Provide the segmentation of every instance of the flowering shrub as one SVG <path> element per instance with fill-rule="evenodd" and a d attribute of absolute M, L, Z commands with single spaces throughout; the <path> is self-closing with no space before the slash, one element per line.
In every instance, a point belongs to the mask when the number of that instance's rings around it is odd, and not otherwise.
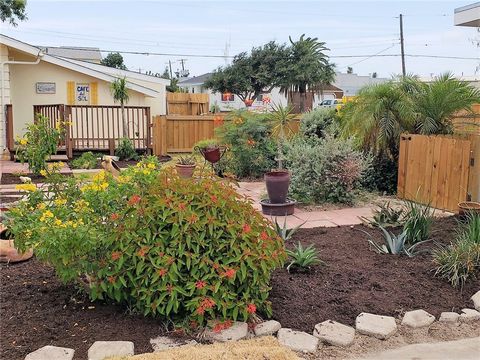
<path fill-rule="evenodd" d="M 56 153 L 59 142 L 65 133 L 65 127 L 67 123 L 57 119 L 56 128 L 50 127 L 48 118 L 37 113 L 37 118 L 36 122 L 27 126 L 27 130 L 24 137 L 18 140 L 17 152 L 17 156 L 22 163 L 28 162 L 29 168 L 34 174 L 39 174 L 41 170 L 45 170 L 47 157 Z"/>
<path fill-rule="evenodd" d="M 240 178 L 257 178 L 263 176 L 264 173 L 275 167 L 276 147 L 270 136 L 272 129 L 271 125 L 264 114 L 255 114 L 244 110 L 240 110 L 229 115 L 224 125 L 218 128 L 217 133 L 222 143 L 228 144 L 229 150 L 223 160 L 223 165 L 227 172 L 231 172 Z"/>
<path fill-rule="evenodd" d="M 146 315 L 188 319 L 200 325 L 214 319 L 224 321 L 216 327 L 223 327 L 231 320 L 246 319 L 258 310 L 270 315 L 268 298 L 270 273 L 275 268 L 282 265 L 286 257 L 283 243 L 269 224 L 251 205 L 249 201 L 237 194 L 228 182 L 208 177 L 193 179 L 180 179 L 172 169 L 160 170 L 150 157 L 124 172 L 116 179 L 106 172 L 99 172 L 91 182 L 76 184 L 73 179 L 58 179 L 56 173 L 50 176 L 54 180 L 50 186 L 53 196 L 47 199 L 38 191 L 31 192 L 27 201 L 21 203 L 10 212 L 12 230 L 19 248 L 34 247 L 38 258 L 50 263 L 64 281 L 82 280 L 92 299 L 110 299 L 131 307 Z"/>

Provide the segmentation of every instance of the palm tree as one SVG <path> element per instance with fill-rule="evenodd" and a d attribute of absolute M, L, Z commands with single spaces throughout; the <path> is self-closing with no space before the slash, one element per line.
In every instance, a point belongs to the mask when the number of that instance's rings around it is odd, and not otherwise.
<path fill-rule="evenodd" d="M 122 120 L 123 128 L 123 137 L 128 139 L 128 126 L 125 115 L 125 111 L 124 106 L 129 100 L 129 91 L 128 93 L 126 78 L 118 78 L 110 84 L 111 93 L 115 102 L 119 102 L 121 107 Z"/>
<path fill-rule="evenodd" d="M 389 81 L 385 83 L 372 85 L 365 87 L 361 89 L 355 102 L 347 104 L 342 111 L 342 116 L 343 134 L 346 136 L 353 136 L 364 150 L 369 150 L 375 154 L 385 152 L 395 159 L 398 157 L 398 151 L 400 134 L 405 131 L 412 132 L 415 119 L 414 102 L 412 98 L 404 91 L 402 82 Z"/>
<path fill-rule="evenodd" d="M 290 105 L 286 107 L 280 105 L 272 104 L 272 112 L 269 113 L 268 118 L 272 125 L 272 136 L 277 139 L 277 154 L 278 170 L 283 170 L 283 162 L 284 158 L 283 153 L 283 146 L 286 139 L 290 137 L 294 133 L 290 125 L 294 121 L 296 116 L 292 112 L 292 108 Z"/>
<path fill-rule="evenodd" d="M 293 41 L 290 36 L 289 39 L 291 44 L 288 62 L 289 64 L 286 78 L 281 85 L 281 90 L 285 95 L 290 96 L 295 92 L 300 93 L 300 111 L 305 112 L 306 92 L 321 92 L 325 86 L 334 81 L 335 74 L 334 65 L 328 62 L 328 57 L 324 52 L 328 50 L 325 46 L 325 42 L 319 42 L 317 38 L 306 37 L 304 33 L 298 41 Z"/>
<path fill-rule="evenodd" d="M 415 108 L 417 115 L 414 132 L 427 135 L 436 134 L 452 134 L 454 131 L 452 120 L 456 114 L 463 110 L 471 113 L 471 106 L 475 103 L 480 102 L 480 90 L 474 88 L 466 82 L 455 79 L 451 73 L 446 73 L 436 78 L 432 83 L 422 83 L 415 95 Z"/>

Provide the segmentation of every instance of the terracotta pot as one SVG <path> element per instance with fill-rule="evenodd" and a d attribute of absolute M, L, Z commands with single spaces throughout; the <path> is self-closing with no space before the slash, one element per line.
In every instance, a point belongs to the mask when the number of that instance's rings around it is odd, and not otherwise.
<path fill-rule="evenodd" d="M 190 178 L 192 177 L 196 167 L 196 164 L 192 165 L 186 165 L 176 164 L 176 170 L 179 176 L 183 178 Z"/>
<path fill-rule="evenodd" d="M 25 253 L 21 253 L 15 249 L 14 244 L 14 239 L 7 239 L 7 232 L 6 228 L 0 226 L 0 263 L 14 263 L 24 261 L 30 259 L 33 255 L 33 250 L 29 249 Z"/>
<path fill-rule="evenodd" d="M 211 163 L 216 163 L 220 160 L 221 156 L 220 148 L 218 147 L 214 147 L 216 148 L 206 148 L 202 149 L 202 153 L 205 159 Z"/>
<path fill-rule="evenodd" d="M 480 214 L 480 203 L 478 202 L 466 201 L 468 202 L 461 202 L 458 204 L 459 210 L 459 215 L 464 216 L 469 212 L 476 213 Z"/>
<path fill-rule="evenodd" d="M 252 105 L 254 101 L 253 99 L 246 99 L 244 102 L 246 106 L 247 107 L 253 106 Z"/>
<path fill-rule="evenodd" d="M 272 204 L 281 204 L 286 203 L 288 191 L 290 180 L 290 172 L 281 170 L 283 171 L 274 171 L 266 173 L 264 177 L 265 179 L 267 191 L 269 199 Z"/>

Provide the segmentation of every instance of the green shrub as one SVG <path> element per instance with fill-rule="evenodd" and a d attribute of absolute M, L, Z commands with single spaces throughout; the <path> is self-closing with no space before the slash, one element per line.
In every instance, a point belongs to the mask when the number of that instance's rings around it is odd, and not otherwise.
<path fill-rule="evenodd" d="M 196 143 L 195 143 L 194 147 L 197 147 L 201 149 L 211 149 L 215 148 L 219 146 L 219 142 L 215 139 L 205 139 L 201 140 Z"/>
<path fill-rule="evenodd" d="M 232 113 L 227 117 L 227 121 L 216 130 L 221 142 L 227 145 L 229 150 L 219 165 L 240 178 L 258 178 L 264 175 L 264 173 L 275 167 L 276 146 L 270 136 L 272 129 L 271 125 L 266 119 L 265 114 L 256 114 L 243 110 Z"/>
<path fill-rule="evenodd" d="M 362 182 L 363 186 L 370 191 L 377 191 L 382 193 L 391 195 L 396 194 L 397 190 L 398 176 L 398 162 L 384 154 L 383 152 L 372 157 L 372 165 L 366 173 Z"/>
<path fill-rule="evenodd" d="M 312 244 L 305 248 L 304 249 L 300 242 L 294 246 L 294 250 L 286 250 L 287 254 L 291 259 L 291 260 L 287 268 L 288 273 L 292 267 L 301 269 L 303 271 L 307 271 L 314 265 L 322 264 L 323 263 L 318 256 L 317 250 L 315 248 Z"/>
<path fill-rule="evenodd" d="M 406 209 L 403 217 L 404 225 L 403 229 L 406 233 L 406 241 L 410 244 L 414 244 L 428 239 L 430 234 L 433 221 L 433 209 L 429 205 L 425 205 L 407 200 L 405 204 Z"/>
<path fill-rule="evenodd" d="M 50 127 L 50 120 L 46 117 L 36 113 L 36 121 L 33 123 L 28 125 L 24 138 L 18 140 L 18 144 L 16 154 L 21 163 L 28 162 L 30 171 L 35 174 L 40 174 L 41 171 L 46 169 L 46 159 L 51 155 L 56 154 L 59 143 L 65 132 L 65 127 L 66 123 L 60 120 L 57 120 L 56 127 Z"/>
<path fill-rule="evenodd" d="M 401 225 L 405 209 L 401 207 L 396 207 L 392 206 L 390 202 L 389 201 L 379 204 L 376 209 L 373 210 L 373 215 L 372 219 L 368 219 L 363 217 L 361 219 L 368 225 L 374 227 L 393 227 Z"/>
<path fill-rule="evenodd" d="M 332 134 L 335 130 L 335 109 L 317 108 L 302 115 L 300 123 L 300 132 L 303 136 L 307 137 L 311 137 L 324 138 L 328 134 Z"/>
<path fill-rule="evenodd" d="M 405 230 L 401 233 L 397 235 L 392 232 L 387 231 L 383 226 L 379 226 L 383 236 L 383 244 L 378 244 L 372 237 L 369 233 L 362 231 L 370 237 L 368 241 L 374 251 L 380 254 L 388 254 L 399 255 L 403 254 L 412 257 L 417 254 L 416 247 L 428 241 L 422 241 L 412 245 L 407 245 L 407 233 Z"/>
<path fill-rule="evenodd" d="M 98 163 L 98 159 L 96 155 L 95 155 L 91 152 L 85 152 L 79 157 L 75 159 L 71 162 L 71 167 L 75 169 L 93 169 L 97 167 Z"/>
<path fill-rule="evenodd" d="M 360 181 L 369 165 L 369 160 L 359 151 L 354 150 L 353 145 L 349 140 L 337 139 L 328 134 L 325 139 L 308 140 L 302 139 L 297 139 L 291 142 L 287 154 L 287 167 L 291 172 L 290 195 L 299 201 L 306 203 L 320 203 L 324 202 L 343 203 L 352 203 L 358 191 L 361 187 Z"/>
<path fill-rule="evenodd" d="M 480 214 L 476 213 L 470 213 L 467 217 L 467 222 L 461 225 L 454 242 L 448 246 L 442 247 L 434 252 L 434 263 L 436 267 L 435 275 L 446 279 L 455 287 L 462 287 L 468 280 L 477 279 L 480 273 Z"/>
<path fill-rule="evenodd" d="M 83 280 L 92 299 L 109 299 L 134 309 L 146 315 L 168 317 L 174 320 L 193 320 L 202 325 L 212 319 L 246 319 L 258 309 L 267 314 L 272 313 L 268 299 L 270 275 L 273 269 L 282 265 L 286 257 L 283 243 L 269 223 L 246 199 L 240 196 L 228 182 L 209 177 L 192 179 L 180 179 L 173 169 L 157 170 L 158 165 L 146 159 L 137 165 L 126 170 L 116 180 L 103 171 L 97 174 L 92 182 L 63 187 L 65 191 L 55 191 L 51 187 L 52 198 L 42 199 L 43 193 L 35 191 L 28 201 L 23 202 L 11 211 L 11 228 L 15 236 L 16 245 L 23 249 L 34 247 L 37 257 L 53 266 L 60 277 L 65 281 Z"/>
<path fill-rule="evenodd" d="M 120 158 L 120 160 L 136 160 L 138 159 L 138 155 L 131 140 L 127 138 L 121 138 L 118 146 L 114 154 Z"/>

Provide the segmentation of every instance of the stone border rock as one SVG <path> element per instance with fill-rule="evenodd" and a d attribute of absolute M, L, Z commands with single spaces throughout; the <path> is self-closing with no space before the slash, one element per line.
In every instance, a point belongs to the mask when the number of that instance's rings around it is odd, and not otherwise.
<path fill-rule="evenodd" d="M 366 313 L 362 313 L 357 316 L 355 323 L 355 328 L 330 320 L 325 321 L 316 325 L 313 331 L 313 335 L 303 332 L 281 327 L 279 321 L 271 320 L 260 323 L 250 330 L 246 322 L 235 322 L 230 328 L 217 332 L 210 330 L 205 331 L 206 339 L 216 342 L 234 341 L 257 336 L 277 335 L 279 343 L 295 351 L 306 353 L 315 353 L 321 343 L 343 347 L 347 347 L 353 344 L 356 333 L 373 337 L 384 340 L 394 335 L 397 331 L 397 322 L 394 317 Z M 134 343 L 126 341 L 96 341 L 88 351 L 88 360 L 102 360 L 106 356 L 125 356 L 134 354 Z M 453 312 L 442 312 L 438 320 L 439 322 L 450 323 L 480 321 L 480 290 L 471 298 L 476 309 L 463 308 L 461 314 Z M 60 360 L 69 360 L 73 359 L 74 349 L 46 346 L 26 355 L 25 360 L 37 360 L 41 359 Z M 427 327 L 434 323 L 436 317 L 421 309 L 405 312 L 400 324 L 410 328 Z M 196 341 L 180 341 L 163 336 L 149 340 L 155 352 L 162 351 L 174 347 L 195 345 Z"/>

